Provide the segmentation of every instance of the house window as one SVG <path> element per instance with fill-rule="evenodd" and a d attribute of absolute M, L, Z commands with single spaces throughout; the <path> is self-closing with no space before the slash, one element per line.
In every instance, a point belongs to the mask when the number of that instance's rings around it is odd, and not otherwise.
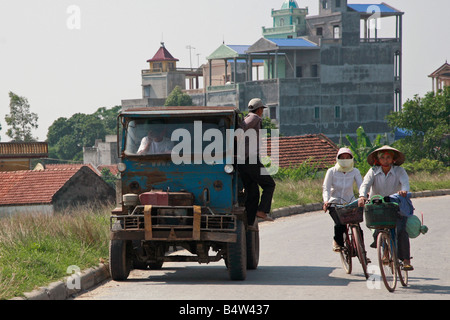
<path fill-rule="evenodd" d="M 314 119 L 320 119 L 320 107 L 315 107 L 314 110 Z"/>
<path fill-rule="evenodd" d="M 147 85 L 143 87 L 143 94 L 144 98 L 149 98 L 150 96 L 150 85 Z"/>
<path fill-rule="evenodd" d="M 281 18 L 280 21 L 279 25 L 282 26 L 284 26 L 285 23 L 283 18 Z"/>
<path fill-rule="evenodd" d="M 328 7 L 328 0 L 322 0 L 322 7 L 323 9 L 327 9 Z"/>
<path fill-rule="evenodd" d="M 311 66 L 311 77 L 318 77 L 319 75 L 318 69 L 318 65 L 316 64 L 315 64 Z"/>
<path fill-rule="evenodd" d="M 341 5 L 341 1 L 340 0 L 336 0 L 336 6 L 338 9 Z"/>
<path fill-rule="evenodd" d="M 400 81 L 400 51 L 396 51 L 395 53 L 394 64 L 394 80 L 398 81 L 399 79 Z"/>
<path fill-rule="evenodd" d="M 341 119 L 341 107 L 339 106 L 335 106 L 335 118 L 337 119 Z"/>
<path fill-rule="evenodd" d="M 277 107 L 269 107 L 269 110 L 270 114 L 269 112 L 270 119 L 276 120 L 277 118 Z"/>
<path fill-rule="evenodd" d="M 323 34 L 323 28 L 322 27 L 318 27 L 316 30 L 316 35 L 318 36 L 322 36 Z"/>
<path fill-rule="evenodd" d="M 340 27 L 338 26 L 334 26 L 333 29 L 333 38 L 335 39 L 339 39 L 340 37 Z"/>
<path fill-rule="evenodd" d="M 160 62 L 157 62 L 153 63 L 153 71 L 162 71 L 162 63 Z"/>
<path fill-rule="evenodd" d="M 297 78 L 301 78 L 303 77 L 303 73 L 302 66 L 297 66 L 296 69 L 296 76 Z"/>

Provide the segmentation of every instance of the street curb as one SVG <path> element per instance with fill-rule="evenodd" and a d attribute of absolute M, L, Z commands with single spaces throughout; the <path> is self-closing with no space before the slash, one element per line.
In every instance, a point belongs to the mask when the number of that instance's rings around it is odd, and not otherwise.
<path fill-rule="evenodd" d="M 108 264 L 101 264 L 95 268 L 90 268 L 78 274 L 80 282 L 80 289 L 71 289 L 66 286 L 70 277 L 66 277 L 64 281 L 60 281 L 54 282 L 45 287 L 41 287 L 28 293 L 24 293 L 24 297 L 17 297 L 10 300 L 64 300 L 78 294 L 91 288 L 110 278 L 109 268 Z M 274 219 L 278 218 L 301 214 L 309 212 L 318 211 L 322 210 L 322 203 L 312 203 L 314 204 L 298 205 L 276 209 L 273 210 L 271 215 Z M 450 189 L 441 189 L 443 190 L 412 192 L 412 198 L 419 198 L 426 197 L 450 195 Z"/>
<path fill-rule="evenodd" d="M 304 213 L 309 212 L 318 211 L 322 210 L 323 203 L 312 203 L 314 204 L 298 205 L 275 209 L 271 212 L 271 217 L 276 219 L 277 218 L 285 217 Z M 426 197 L 439 196 L 450 195 L 450 189 L 443 189 L 439 190 L 430 191 L 430 190 L 416 192 L 412 192 L 412 198 L 421 198 Z"/>
<path fill-rule="evenodd" d="M 30 292 L 24 293 L 24 297 L 17 297 L 10 300 L 65 300 L 69 298 L 93 287 L 110 278 L 109 268 L 107 264 L 100 264 L 99 266 L 85 270 L 80 273 L 75 273 L 71 276 L 64 279 L 64 281 L 58 281 L 51 283 L 45 287 L 41 287 Z"/>

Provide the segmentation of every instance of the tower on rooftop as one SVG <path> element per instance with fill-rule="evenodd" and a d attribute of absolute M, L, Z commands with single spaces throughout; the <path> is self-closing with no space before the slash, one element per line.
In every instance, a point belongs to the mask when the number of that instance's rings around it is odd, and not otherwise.
<path fill-rule="evenodd" d="M 306 17 L 308 14 L 308 8 L 300 8 L 296 0 L 286 0 L 282 5 L 281 9 L 277 10 L 272 9 L 273 27 L 271 28 L 267 28 L 263 27 L 263 36 L 266 38 L 295 38 L 306 35 Z"/>
<path fill-rule="evenodd" d="M 156 53 L 152 59 L 147 60 L 148 63 L 149 61 L 150 66 L 150 70 L 154 72 L 164 72 L 173 71 L 177 68 L 176 64 L 179 59 L 174 58 L 170 53 L 165 47 L 164 42 L 161 42 L 161 46 Z"/>

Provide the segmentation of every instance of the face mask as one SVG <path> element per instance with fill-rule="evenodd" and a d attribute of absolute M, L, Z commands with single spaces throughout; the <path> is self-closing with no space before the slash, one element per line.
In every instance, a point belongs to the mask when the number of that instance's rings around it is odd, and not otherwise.
<path fill-rule="evenodd" d="M 353 166 L 353 159 L 337 159 L 337 162 L 341 167 L 345 169 L 350 168 Z"/>
<path fill-rule="evenodd" d="M 337 159 L 337 169 L 338 171 L 346 173 L 352 171 L 353 169 L 354 164 L 353 159 Z"/>

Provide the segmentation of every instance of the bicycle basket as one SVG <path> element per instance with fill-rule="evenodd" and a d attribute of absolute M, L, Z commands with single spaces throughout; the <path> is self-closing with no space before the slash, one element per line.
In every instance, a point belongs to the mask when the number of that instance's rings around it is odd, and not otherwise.
<path fill-rule="evenodd" d="M 373 196 L 369 203 L 365 205 L 364 210 L 364 215 L 367 227 L 373 229 L 396 228 L 397 219 L 399 214 L 399 207 L 397 203 L 391 202 L 384 202 L 384 199 L 377 196 Z M 375 198 L 380 202 L 374 202 Z"/>
<path fill-rule="evenodd" d="M 351 224 L 363 222 L 364 217 L 363 216 L 363 209 L 362 207 L 348 206 L 336 206 L 336 212 L 339 220 L 342 225 L 349 224 Z"/>

